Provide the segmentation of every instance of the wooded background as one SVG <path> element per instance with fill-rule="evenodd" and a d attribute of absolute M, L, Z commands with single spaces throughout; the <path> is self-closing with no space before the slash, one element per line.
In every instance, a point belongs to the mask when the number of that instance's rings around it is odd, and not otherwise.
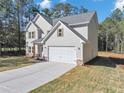
<path fill-rule="evenodd" d="M 37 3 L 37 6 L 34 2 L 34 0 L 0 0 L 0 55 L 20 55 L 25 54 L 25 28 L 27 23 L 34 18 L 34 17 L 37 13 L 37 12 L 42 14 L 51 18 L 57 18 L 72 15 L 83 13 L 90 11 L 91 10 L 86 9 L 85 7 L 81 6 L 78 8 L 68 3 L 59 3 L 55 5 L 50 9 L 46 8 L 47 9 L 42 9 Z M 99 24 L 98 39 L 98 43 L 99 51 L 110 51 L 118 53 L 124 53 L 124 11 L 122 11 L 118 9 L 114 10 L 113 10 L 112 14 Z"/>

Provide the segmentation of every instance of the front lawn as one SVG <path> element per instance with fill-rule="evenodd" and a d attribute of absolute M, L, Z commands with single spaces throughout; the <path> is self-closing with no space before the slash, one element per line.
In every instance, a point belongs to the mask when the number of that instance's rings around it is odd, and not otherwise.
<path fill-rule="evenodd" d="M 3 71 L 14 69 L 26 66 L 36 63 L 35 60 L 34 60 L 31 58 L 27 58 L 23 56 L 19 56 L 21 57 L 0 57 L 0 72 Z"/>
<path fill-rule="evenodd" d="M 113 55 L 109 56 L 111 53 L 107 56 L 103 56 L 107 53 L 102 53 L 103 54 L 102 56 L 99 52 L 100 56 L 90 62 L 84 66 L 78 66 L 69 72 L 65 74 L 59 78 L 44 85 L 30 92 L 31 93 L 124 93 L 124 64 L 124 59 L 120 58 L 120 55 L 118 56 L 119 58 L 115 58 L 111 56 Z"/>

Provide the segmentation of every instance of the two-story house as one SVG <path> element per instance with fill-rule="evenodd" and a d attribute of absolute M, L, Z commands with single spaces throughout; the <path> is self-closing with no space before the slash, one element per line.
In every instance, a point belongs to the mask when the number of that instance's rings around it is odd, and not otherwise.
<path fill-rule="evenodd" d="M 31 21 L 28 24 L 26 28 L 26 55 L 28 56 L 32 56 L 41 58 L 50 62 L 60 62 L 71 63 L 75 64 L 78 63 L 83 64 L 96 57 L 97 56 L 98 46 L 98 37 L 97 39 L 98 23 L 97 16 L 96 12 L 87 12 L 89 13 L 84 13 L 65 17 L 52 19 L 44 16 L 40 14 L 37 14 L 35 18 Z"/>

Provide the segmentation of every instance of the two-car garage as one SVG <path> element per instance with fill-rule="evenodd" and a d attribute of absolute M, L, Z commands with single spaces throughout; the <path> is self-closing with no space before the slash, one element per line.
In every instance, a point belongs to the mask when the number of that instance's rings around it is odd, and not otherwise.
<path fill-rule="evenodd" d="M 54 62 L 61 62 L 70 63 L 74 63 L 75 65 L 76 61 L 76 51 L 75 47 L 49 47 L 49 52 L 48 50 L 49 54 L 49 61 Z"/>

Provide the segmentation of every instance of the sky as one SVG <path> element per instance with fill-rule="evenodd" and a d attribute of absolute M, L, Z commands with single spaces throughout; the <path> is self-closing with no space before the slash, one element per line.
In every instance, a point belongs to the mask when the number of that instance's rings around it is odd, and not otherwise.
<path fill-rule="evenodd" d="M 68 2 L 66 3 L 71 3 L 73 5 L 77 7 L 83 6 L 89 10 L 90 11 L 96 11 L 97 13 L 98 18 L 99 22 L 105 21 L 104 20 L 105 18 L 111 15 L 112 11 L 117 8 L 120 8 L 118 9 L 123 10 L 124 2 L 124 0 L 35 0 L 36 5 L 37 4 L 40 4 L 41 8 L 50 8 L 54 6 L 55 4 L 60 2 L 64 3 Z"/>

